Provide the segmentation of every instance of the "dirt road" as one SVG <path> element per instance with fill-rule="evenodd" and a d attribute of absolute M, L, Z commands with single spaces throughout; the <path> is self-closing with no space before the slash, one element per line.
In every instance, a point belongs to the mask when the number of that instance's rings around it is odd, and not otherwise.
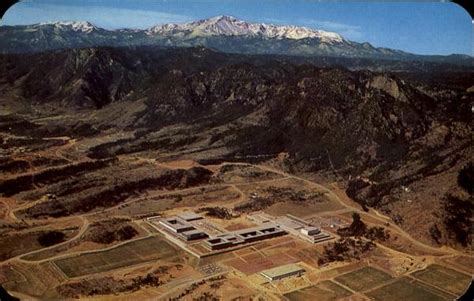
<path fill-rule="evenodd" d="M 428 245 L 419 241 L 415 239 L 409 234 L 397 225 L 390 219 L 387 219 L 388 217 L 378 214 L 373 211 L 366 212 L 356 207 L 349 205 L 347 201 L 343 201 L 338 195 L 331 190 L 319 184 L 304 178 L 289 174 L 271 167 L 263 165 L 256 165 L 264 170 L 276 173 L 286 177 L 295 179 L 303 181 L 319 189 L 328 193 L 327 196 L 333 200 L 337 201 L 339 203 L 344 207 L 363 216 L 369 216 L 374 219 L 382 223 L 386 224 L 388 223 L 390 230 L 395 232 L 401 236 L 422 249 L 437 253 L 448 254 L 464 255 L 466 254 L 461 252 L 445 246 L 438 248 Z M 229 162 L 228 162 L 222 164 L 226 164 L 235 164 L 230 162 Z"/>

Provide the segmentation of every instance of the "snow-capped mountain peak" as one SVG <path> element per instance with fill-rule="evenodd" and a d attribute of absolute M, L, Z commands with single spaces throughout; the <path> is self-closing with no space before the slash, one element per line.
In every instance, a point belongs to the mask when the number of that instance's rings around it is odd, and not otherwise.
<path fill-rule="evenodd" d="M 157 25 L 145 30 L 131 30 L 127 29 L 117 30 L 112 30 L 117 32 L 138 33 L 143 32 L 149 36 L 158 36 L 191 39 L 197 37 L 224 36 L 233 36 L 256 37 L 267 39 L 281 39 L 297 40 L 310 38 L 311 39 L 319 39 L 322 43 L 334 44 L 346 42 L 338 33 L 292 25 L 277 25 L 262 23 L 253 23 L 244 21 L 232 16 L 222 15 L 206 19 L 178 24 L 169 24 Z M 64 30 L 71 30 L 80 33 L 87 34 L 100 29 L 88 21 L 58 21 L 37 24 L 32 26 L 41 26 L 45 25 Z"/>
<path fill-rule="evenodd" d="M 58 21 L 56 22 L 46 22 L 38 24 L 40 25 L 52 25 L 59 28 L 68 28 L 73 30 L 77 32 L 82 32 L 89 33 L 98 28 L 89 22 L 85 21 Z"/>
<path fill-rule="evenodd" d="M 145 32 L 149 35 L 173 35 L 177 34 L 181 35 L 198 36 L 213 36 L 217 35 L 234 36 L 260 36 L 268 38 L 285 39 L 283 38 L 295 40 L 309 38 L 319 38 L 321 41 L 330 43 L 335 42 L 342 42 L 344 39 L 338 33 L 290 25 L 291 26 L 283 26 L 261 23 L 252 23 L 243 21 L 231 16 L 224 15 L 187 23 L 179 24 L 170 24 L 158 25 L 150 28 Z"/>

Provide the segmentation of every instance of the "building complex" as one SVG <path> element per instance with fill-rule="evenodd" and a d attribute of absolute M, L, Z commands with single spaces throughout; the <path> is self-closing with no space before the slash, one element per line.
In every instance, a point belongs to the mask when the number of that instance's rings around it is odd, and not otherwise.
<path fill-rule="evenodd" d="M 260 241 L 283 235 L 289 234 L 310 243 L 318 243 L 332 238 L 332 236 L 307 222 L 294 216 L 289 215 L 274 217 L 263 212 L 258 212 L 247 215 L 247 218 L 257 226 L 244 229 L 232 231 L 221 229 L 200 215 L 190 211 L 186 211 L 179 214 L 167 217 L 153 217 L 146 219 L 150 224 L 179 246 L 196 256 L 201 257 L 231 250 Z"/>

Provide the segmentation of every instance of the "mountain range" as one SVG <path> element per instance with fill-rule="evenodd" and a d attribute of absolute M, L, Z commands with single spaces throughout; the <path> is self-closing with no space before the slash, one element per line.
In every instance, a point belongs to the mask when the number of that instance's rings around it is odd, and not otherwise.
<path fill-rule="evenodd" d="M 226 161 L 251 161 L 266 160 L 291 173 L 309 173 L 343 183 L 349 196 L 364 208 L 372 207 L 386 214 L 419 239 L 439 243 L 468 245 L 470 235 L 465 220 L 471 218 L 470 212 L 457 212 L 471 202 L 459 180 L 463 172 L 472 173 L 472 113 L 474 90 L 472 56 L 421 56 L 350 41 L 338 34 L 309 28 L 248 23 L 232 17 L 222 16 L 188 23 L 159 25 L 143 30 L 105 30 L 87 22 L 56 22 L 22 26 L 0 26 L 0 105 L 2 117 L 0 129 L 19 136 L 89 138 L 123 132 L 133 132 L 133 136 L 108 141 L 98 140 L 85 151 L 88 157 L 96 159 L 139 153 L 154 155 L 179 152 L 205 165 Z M 447 200 L 457 195 L 463 202 L 453 207 Z M 403 187 L 410 187 L 409 196 Z"/>
<path fill-rule="evenodd" d="M 260 299 L 340 297 L 385 298 L 386 290 L 400 290 L 403 297 L 413 292 L 427 300 L 454 300 L 454 285 L 471 282 L 474 197 L 473 125 L 474 71 L 472 56 L 422 56 L 351 41 L 339 34 L 311 28 L 250 23 L 226 15 L 188 23 L 159 25 L 144 29 L 105 30 L 89 22 L 60 21 L 32 25 L 0 27 L 0 273 L 5 288 L 26 299 L 103 298 L 148 298 L 158 291 L 166 293 L 155 298 L 170 299 L 216 300 L 222 295 Z M 247 266 L 228 257 L 206 252 L 204 261 L 172 247 L 177 237 L 168 245 L 150 222 L 156 217 L 196 211 L 209 221 L 210 238 L 216 235 L 213 223 L 226 231 L 251 226 L 246 217 L 257 211 L 276 216 L 292 215 L 312 223 L 335 238 L 314 244 L 303 242 L 297 236 L 257 242 L 255 250 L 269 253 L 255 261 L 246 252 Z M 246 268 L 235 274 L 232 270 L 257 264 L 263 269 L 283 264 L 286 257 L 302 261 L 310 274 L 320 269 L 336 287 L 340 277 L 370 268 L 388 280 L 351 297 L 319 282 L 300 290 L 279 290 L 274 298 L 266 281 L 261 289 L 244 279 L 255 279 L 260 272 Z M 202 240 L 179 243 L 194 254 L 208 249 Z M 435 285 L 422 277 L 430 270 L 450 276 Z M 305 294 L 307 288 L 318 294 Z"/>
<path fill-rule="evenodd" d="M 14 53 L 37 52 L 69 48 L 79 48 L 103 46 L 138 46 L 149 45 L 171 47 L 189 47 L 202 46 L 222 52 L 245 54 L 269 54 L 310 57 L 332 57 L 361 58 L 412 61 L 426 61 L 473 66 L 473 58 L 466 55 L 452 55 L 448 56 L 428 55 L 418 55 L 394 49 L 375 47 L 369 43 L 362 43 L 351 41 L 343 37 L 338 33 L 304 27 L 271 25 L 263 23 L 251 23 L 229 16 L 219 16 L 182 24 L 164 24 L 141 30 L 135 29 L 105 30 L 85 21 L 73 22 L 53 22 L 30 25 L 12 26 L 0 26 L 0 53 Z"/>
<path fill-rule="evenodd" d="M 100 139 L 86 151 L 90 158 L 104 158 L 145 152 L 155 157 L 163 153 L 182 152 L 189 158 L 204 164 L 226 161 L 269 160 L 289 172 L 318 174 L 325 178 L 345 182 L 348 195 L 363 206 L 376 208 L 388 215 L 419 239 L 444 243 L 458 242 L 467 246 L 469 234 L 464 222 L 452 222 L 453 218 L 463 221 L 470 217 L 449 209 L 444 210 L 446 196 L 463 191 L 458 184 L 458 176 L 472 158 L 472 111 L 474 86 L 472 72 L 450 71 L 442 67 L 425 71 L 375 72 L 364 69 L 351 70 L 337 65 L 330 60 L 318 60 L 319 65 L 305 62 L 299 63 L 280 57 L 221 53 L 203 47 L 177 48 L 154 46 L 131 47 L 104 47 L 58 50 L 40 53 L 0 54 L 0 107 L 3 115 L 0 128 L 18 136 L 47 137 L 67 136 L 82 139 L 122 132 L 134 132 L 133 137 L 104 141 Z M 97 30 L 85 24 L 74 29 L 92 34 Z M 349 64 L 359 64 L 360 59 L 346 59 Z M 377 66 L 377 61 L 368 60 L 370 66 Z M 411 191 L 408 196 L 403 187 L 410 187 Z M 406 199 L 417 200 L 407 204 Z"/>

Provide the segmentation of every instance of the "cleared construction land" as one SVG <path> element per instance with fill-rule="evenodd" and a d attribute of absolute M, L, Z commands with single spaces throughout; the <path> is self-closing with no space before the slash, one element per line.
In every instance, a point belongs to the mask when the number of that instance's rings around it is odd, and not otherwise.
<path fill-rule="evenodd" d="M 128 299 L 197 299 L 211 296 L 223 300 L 244 296 L 249 299 L 328 300 L 373 298 L 377 300 L 451 300 L 462 293 L 470 281 L 468 274 L 471 258 L 443 252 L 416 241 L 394 224 L 386 225 L 388 219 L 373 212 L 362 212 L 360 208 L 315 182 L 288 173 L 268 165 L 224 162 L 213 165 L 202 165 L 194 161 L 160 162 L 145 155 L 122 155 L 103 166 L 102 161 L 90 161 L 98 167 L 91 170 L 61 169 L 63 175 L 47 173 L 55 176 L 48 183 L 16 194 L 11 198 L 4 198 L 0 204 L 6 222 L 18 226 L 23 218 L 32 228 L 4 228 L 3 240 L 9 248 L 4 248 L 4 261 L 0 266 L 0 279 L 7 290 L 42 299 L 59 299 L 71 296 L 105 298 L 115 295 Z M 321 264 L 319 260 L 340 238 L 339 229 L 350 226 L 353 212 L 358 212 L 368 227 L 385 227 L 396 243 L 383 242 L 383 247 L 327 264 Z M 202 214 L 202 219 L 186 221 L 196 229 L 184 232 L 186 241 L 169 231 L 165 234 L 148 220 L 155 216 L 157 221 L 178 216 L 187 220 L 191 212 Z M 87 147 L 89 141 L 73 140 L 49 153 L 70 157 L 72 161 L 83 159 L 78 147 Z M 274 268 L 278 270 L 289 264 L 300 266 L 305 271 L 283 277 L 264 277 L 261 272 Z M 206 244 L 207 240 L 231 238 L 232 234 L 250 242 L 212 251 L 213 245 Z M 257 234 L 269 227 L 276 231 L 284 230 L 287 234 L 280 236 L 269 236 L 259 240 Z M 331 239 L 314 241 L 303 238 L 322 234 Z M 39 246 L 39 236 L 48 233 L 47 247 Z M 339 247 L 356 250 L 362 240 L 351 246 L 349 241 Z M 196 236 L 197 230 L 204 232 L 210 237 Z M 410 242 L 409 252 L 395 246 L 405 246 Z M 445 254 L 456 255 L 452 257 L 435 258 Z M 69 178 L 69 172 L 74 173 L 76 178 Z M 206 255 L 199 259 L 196 253 Z"/>

